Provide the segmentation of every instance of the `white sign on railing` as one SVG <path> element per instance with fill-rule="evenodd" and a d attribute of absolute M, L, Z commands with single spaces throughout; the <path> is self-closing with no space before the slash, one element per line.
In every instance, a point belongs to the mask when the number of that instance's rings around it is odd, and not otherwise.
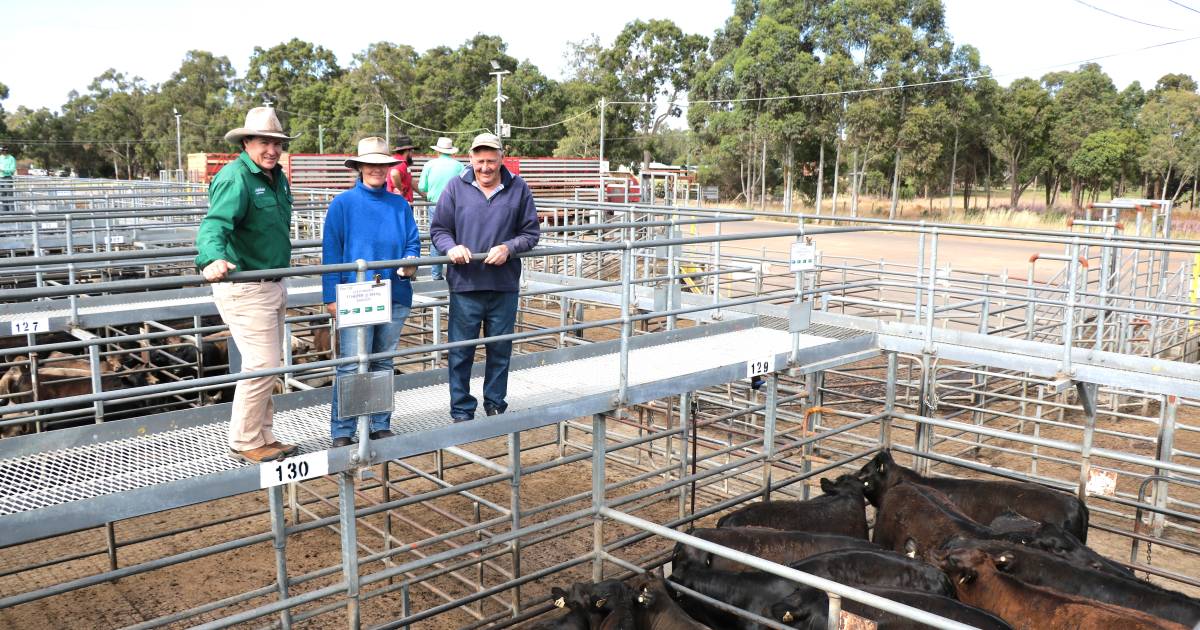
<path fill-rule="evenodd" d="M 16 319 L 11 321 L 11 335 L 21 335 L 31 333 L 40 333 L 49 331 L 49 317 L 31 317 L 29 318 Z"/>
<path fill-rule="evenodd" d="M 1085 487 L 1086 493 L 1090 495 L 1107 496 L 1111 496 L 1115 495 L 1118 476 L 1117 470 L 1104 470 L 1096 468 L 1091 468 L 1088 472 L 1088 480 Z"/>
<path fill-rule="evenodd" d="M 263 463 L 259 465 L 260 479 L 260 488 L 266 488 L 293 482 L 319 477 L 328 474 L 328 450 L 324 450 L 316 452 L 300 455 L 277 461 Z"/>
<path fill-rule="evenodd" d="M 811 271 L 816 269 L 816 248 L 812 245 L 797 241 L 792 243 L 790 251 L 790 272 Z"/>
<path fill-rule="evenodd" d="M 390 279 L 377 282 L 370 281 L 341 284 L 336 286 L 337 328 L 344 328 L 385 323 L 391 321 L 391 296 Z"/>

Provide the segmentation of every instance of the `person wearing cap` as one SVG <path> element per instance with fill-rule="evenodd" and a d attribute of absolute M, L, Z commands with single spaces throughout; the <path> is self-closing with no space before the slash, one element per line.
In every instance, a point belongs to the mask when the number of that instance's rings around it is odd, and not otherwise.
<path fill-rule="evenodd" d="M 448 334 L 449 342 L 479 339 L 481 325 L 485 336 L 509 335 L 513 332 L 517 310 L 521 263 L 516 254 L 528 251 L 537 245 L 540 235 L 537 213 L 530 189 L 521 177 L 513 175 L 502 163 L 503 154 L 499 137 L 486 132 L 475 137 L 470 150 L 471 168 L 449 182 L 441 193 L 431 228 L 431 239 L 451 260 L 446 277 L 450 292 Z M 505 412 L 508 374 L 512 345 L 511 341 L 487 342 L 483 392 L 485 413 L 490 416 Z M 469 389 L 475 345 L 449 349 L 449 379 L 452 419 L 457 422 L 473 419 L 478 404 Z"/>
<path fill-rule="evenodd" d="M 11 198 L 13 195 L 13 179 L 16 169 L 16 162 L 15 157 L 8 152 L 6 147 L 0 145 L 0 197 L 4 198 L 3 203 L 0 203 L 0 210 L 7 211 L 13 211 L 13 205 Z"/>
<path fill-rule="evenodd" d="M 322 265 L 349 263 L 361 259 L 368 261 L 393 260 L 420 257 L 420 237 L 410 204 L 400 195 L 389 193 L 386 187 L 389 171 L 399 161 L 387 152 L 388 145 L 382 137 L 367 137 L 358 142 L 358 156 L 345 160 L 345 166 L 359 171 L 359 180 L 355 187 L 336 196 L 330 204 L 324 223 Z M 390 322 L 366 326 L 365 349 L 358 346 L 357 328 L 340 329 L 338 339 L 338 357 L 355 357 L 361 352 L 374 354 L 395 351 L 412 303 L 412 288 L 409 279 L 416 273 L 416 266 L 368 271 L 368 277 L 390 279 L 392 301 Z M 331 433 L 334 448 L 350 445 L 356 429 L 356 418 L 338 418 L 338 385 L 335 379 L 331 409 Z M 323 300 L 330 315 L 336 315 L 336 285 L 358 281 L 355 271 L 336 273 L 324 273 L 322 277 Z M 389 411 L 370 416 L 369 438 L 373 440 L 391 437 Z M 371 360 L 369 371 L 393 373 L 393 358 Z M 338 378 L 357 372 L 358 364 L 343 364 L 336 367 Z"/>
<path fill-rule="evenodd" d="M 388 171 L 386 184 L 387 192 L 401 195 L 411 204 L 414 198 L 414 192 L 412 184 L 412 177 L 410 169 L 412 165 L 412 152 L 415 147 L 408 135 L 399 135 L 398 140 L 398 146 L 393 150 L 397 163 Z"/>
<path fill-rule="evenodd" d="M 465 168 L 462 163 L 452 156 L 459 150 L 453 144 L 452 140 L 447 137 L 440 137 L 436 144 L 430 147 L 439 155 L 435 159 L 426 163 L 422 169 L 418 183 L 418 188 L 424 197 L 434 204 L 429 211 L 429 219 L 431 226 L 438 200 L 447 183 L 456 177 L 460 176 Z M 443 280 L 443 265 L 437 264 L 431 267 L 431 275 L 434 280 Z M 440 256 L 441 253 L 431 239 L 430 248 L 430 256 Z"/>
<path fill-rule="evenodd" d="M 207 281 L 211 282 L 215 304 L 241 355 L 243 373 L 281 367 L 287 293 L 282 279 L 226 283 L 229 272 L 277 269 L 290 267 L 292 193 L 279 161 L 285 143 L 293 138 L 285 133 L 272 107 L 255 107 L 247 113 L 244 126 L 229 131 L 224 139 L 242 148 L 241 154 L 218 172 L 209 186 L 209 209 L 197 231 L 195 263 Z M 228 437 L 232 457 L 254 463 L 277 460 L 297 452 L 299 447 L 278 441 L 273 433 L 273 391 L 277 378 L 272 375 L 238 380 L 235 391 Z"/>

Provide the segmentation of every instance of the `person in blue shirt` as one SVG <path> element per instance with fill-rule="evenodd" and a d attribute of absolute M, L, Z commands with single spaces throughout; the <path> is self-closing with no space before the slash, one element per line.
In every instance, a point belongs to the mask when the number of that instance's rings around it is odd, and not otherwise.
<path fill-rule="evenodd" d="M 449 294 L 448 340 L 452 342 L 479 339 L 480 328 L 487 337 L 512 334 L 518 305 L 521 262 L 515 255 L 532 250 L 539 242 L 540 234 L 537 212 L 531 192 L 524 180 L 504 167 L 502 146 L 497 136 L 486 132 L 475 137 L 470 149 L 471 167 L 449 182 L 440 196 L 430 230 L 433 243 L 449 257 L 451 264 L 446 271 Z M 486 344 L 486 359 L 483 388 L 485 414 L 490 416 L 504 413 L 509 405 L 506 400 L 508 376 L 512 347 L 512 341 L 494 341 Z M 457 423 L 474 419 L 477 403 L 469 389 L 475 346 L 462 346 L 448 350 L 451 418 Z M 484 260 L 472 260 L 472 254 L 485 254 Z"/>
<path fill-rule="evenodd" d="M 353 262 L 358 259 L 374 261 L 420 257 L 420 237 L 411 206 L 403 197 L 386 191 L 386 180 L 389 168 L 399 162 L 391 154 L 384 138 L 368 137 L 358 142 L 358 155 L 345 160 L 345 166 L 359 170 L 359 180 L 355 187 L 336 196 L 329 206 L 324 225 L 322 264 L 336 264 Z M 412 303 L 411 279 L 417 267 L 402 267 L 397 269 L 368 270 L 368 279 L 386 278 L 391 281 L 392 305 L 391 322 L 366 326 L 366 354 L 395 351 Z M 357 422 L 355 417 L 337 418 L 338 389 L 335 381 L 331 411 L 331 433 L 334 448 L 352 444 Z M 330 314 L 336 316 L 336 285 L 356 281 L 356 271 L 323 274 L 323 301 Z M 338 357 L 358 356 L 357 328 L 342 328 L 338 335 Z M 390 413 L 372 414 L 370 421 L 370 440 L 391 437 Z M 371 360 L 369 371 L 394 372 L 393 358 Z M 337 366 L 337 377 L 357 372 L 357 363 Z"/>

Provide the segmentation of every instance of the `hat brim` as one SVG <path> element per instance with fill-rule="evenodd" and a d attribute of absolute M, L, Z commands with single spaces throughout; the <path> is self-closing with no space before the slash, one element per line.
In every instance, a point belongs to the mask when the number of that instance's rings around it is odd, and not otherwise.
<path fill-rule="evenodd" d="M 354 168 L 354 164 L 393 165 L 398 164 L 401 162 L 390 155 L 378 154 L 372 154 L 350 157 L 344 161 L 344 165 L 348 168 Z"/>
<path fill-rule="evenodd" d="M 477 144 L 471 148 L 472 152 L 478 149 L 483 148 L 499 151 L 503 150 L 499 144 L 493 143 L 487 142 L 489 143 L 483 143 Z"/>
<path fill-rule="evenodd" d="M 395 152 L 399 152 L 401 151 L 414 149 L 417 147 L 414 145 L 405 145 L 403 146 L 396 147 L 392 150 Z"/>
<path fill-rule="evenodd" d="M 437 146 L 430 146 L 431 149 L 437 152 L 447 154 L 451 154 L 459 152 L 457 147 L 442 148 Z"/>
<path fill-rule="evenodd" d="M 289 136 L 283 133 L 279 132 L 258 131 L 245 128 L 236 128 L 226 133 L 224 137 L 226 141 L 234 144 L 238 144 L 246 137 L 255 136 L 259 137 L 274 138 L 288 141 L 293 140 L 301 135 Z"/>

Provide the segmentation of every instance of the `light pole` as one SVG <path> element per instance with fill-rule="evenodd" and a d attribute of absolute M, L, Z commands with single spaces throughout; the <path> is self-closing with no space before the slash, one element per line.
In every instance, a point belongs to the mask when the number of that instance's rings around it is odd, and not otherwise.
<path fill-rule="evenodd" d="M 177 170 L 182 174 L 182 170 L 181 135 L 181 115 L 176 108 L 172 108 L 176 122 L 177 156 Z"/>
<path fill-rule="evenodd" d="M 511 72 L 502 70 L 498 62 L 493 59 L 490 63 L 494 71 L 488 74 L 496 76 L 497 91 L 495 100 L 496 104 L 496 122 L 495 133 L 497 137 L 502 137 L 502 128 L 503 124 L 501 111 L 503 102 L 508 99 L 502 93 L 502 77 Z"/>

